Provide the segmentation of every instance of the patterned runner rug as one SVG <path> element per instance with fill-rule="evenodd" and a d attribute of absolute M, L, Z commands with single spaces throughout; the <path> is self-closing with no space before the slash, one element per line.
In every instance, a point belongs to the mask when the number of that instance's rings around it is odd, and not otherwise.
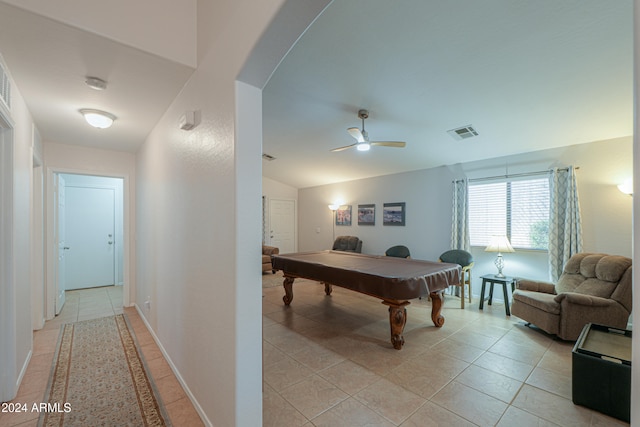
<path fill-rule="evenodd" d="M 124 315 L 119 315 L 67 324 L 62 328 L 45 398 L 48 404 L 46 410 L 42 412 L 38 425 L 47 427 L 52 426 L 170 426 L 170 422 L 164 413 L 160 400 L 149 376 L 132 331 L 128 325 Z"/>

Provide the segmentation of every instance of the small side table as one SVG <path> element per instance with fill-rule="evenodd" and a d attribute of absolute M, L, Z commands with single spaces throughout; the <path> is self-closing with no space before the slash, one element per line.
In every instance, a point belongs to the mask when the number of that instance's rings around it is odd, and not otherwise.
<path fill-rule="evenodd" d="M 492 301 L 494 284 L 498 284 L 503 286 L 503 291 L 505 306 L 506 315 L 510 317 L 510 309 L 509 304 L 508 291 L 507 286 L 511 286 L 512 294 L 515 289 L 515 285 L 516 279 L 513 277 L 504 276 L 506 277 L 499 277 L 493 274 L 489 274 L 481 276 L 482 280 L 482 285 L 480 298 L 479 309 L 482 310 L 484 305 L 485 297 L 484 298 L 486 284 L 489 283 L 490 285 L 489 295 L 487 299 L 488 301 L 488 305 L 492 305 Z"/>

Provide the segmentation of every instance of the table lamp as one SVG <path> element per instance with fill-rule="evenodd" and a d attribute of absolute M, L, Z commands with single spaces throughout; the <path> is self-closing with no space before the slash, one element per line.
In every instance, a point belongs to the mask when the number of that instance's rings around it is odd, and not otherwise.
<path fill-rule="evenodd" d="M 494 262 L 498 270 L 496 277 L 503 278 L 506 276 L 502 273 L 504 266 L 504 262 L 502 252 L 515 252 L 508 239 L 505 235 L 501 235 L 497 236 L 492 236 L 489 246 L 484 250 L 487 252 L 497 252 L 498 254 L 496 259 Z"/>

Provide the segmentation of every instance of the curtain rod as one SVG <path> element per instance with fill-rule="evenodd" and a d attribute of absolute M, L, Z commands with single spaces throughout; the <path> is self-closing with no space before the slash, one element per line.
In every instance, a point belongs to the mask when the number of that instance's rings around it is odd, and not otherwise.
<path fill-rule="evenodd" d="M 524 173 L 510 174 L 500 175 L 488 177 L 476 178 L 468 179 L 469 182 L 484 181 L 492 180 L 497 179 L 504 179 L 521 177 L 542 175 L 550 173 L 554 170 L 550 169 L 548 170 L 540 171 Z M 569 170 L 569 166 L 564 168 L 558 168 L 558 170 L 567 171 Z M 452 182 L 460 182 L 465 180 L 460 179 L 459 180 L 455 180 Z M 574 168 L 574 170 L 579 170 L 580 168 L 579 166 Z"/>

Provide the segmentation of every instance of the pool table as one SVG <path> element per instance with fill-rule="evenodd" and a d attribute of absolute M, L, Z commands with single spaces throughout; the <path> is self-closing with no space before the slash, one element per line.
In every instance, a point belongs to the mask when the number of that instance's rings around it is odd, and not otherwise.
<path fill-rule="evenodd" d="M 441 313 L 442 303 L 442 293 L 448 286 L 460 283 L 461 267 L 455 264 L 336 251 L 315 251 L 273 255 L 272 264 L 274 269 L 283 271 L 285 293 L 283 300 L 288 307 L 294 299 L 292 286 L 295 278 L 304 278 L 324 283 L 326 295 L 331 295 L 333 285 L 348 289 L 381 299 L 383 304 L 388 305 L 391 331 L 391 342 L 394 348 L 400 350 L 404 343 L 403 331 L 406 323 L 406 306 L 410 304 L 409 300 L 430 295 L 432 303 L 431 319 L 436 327 L 441 327 L 444 323 L 444 318 Z"/>

